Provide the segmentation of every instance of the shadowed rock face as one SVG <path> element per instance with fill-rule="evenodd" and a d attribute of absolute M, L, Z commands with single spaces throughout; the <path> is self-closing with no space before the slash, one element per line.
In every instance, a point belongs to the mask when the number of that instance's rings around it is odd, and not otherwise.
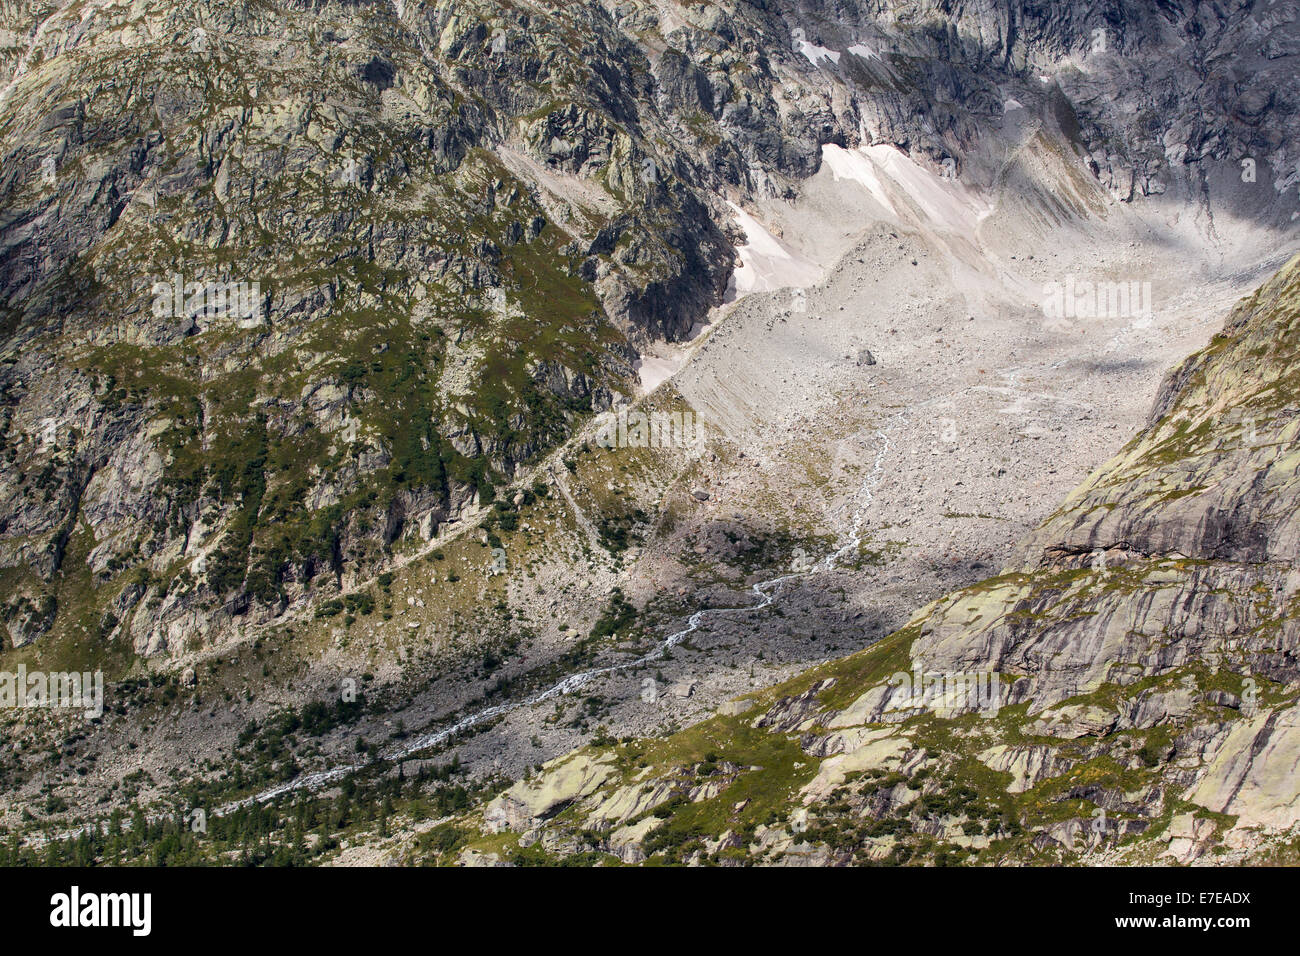
<path fill-rule="evenodd" d="M 485 809 L 485 826 L 521 832 L 521 845 L 565 846 L 563 853 L 607 852 L 634 863 L 654 854 L 684 862 L 848 863 L 946 860 L 1040 862 L 1087 859 L 1112 862 L 1193 861 L 1215 849 L 1222 859 L 1270 858 L 1300 823 L 1300 797 L 1293 774 L 1300 752 L 1294 707 L 1300 684 L 1300 587 L 1296 518 L 1300 479 L 1300 362 L 1296 350 L 1300 309 L 1300 257 L 1236 307 L 1222 333 L 1169 374 L 1148 423 L 1115 458 L 1097 470 L 1023 545 L 1023 559 L 1003 574 L 934 602 L 882 643 L 757 695 L 758 717 L 727 711 L 662 743 L 636 742 L 561 761 Z M 573 792 L 573 806 L 551 816 L 523 812 L 595 760 L 606 770 L 602 785 Z M 673 812 L 612 814 L 629 782 L 667 802 Z M 751 770 L 723 781 L 720 795 L 698 789 L 723 764 Z M 569 846 L 560 837 L 575 826 L 597 833 Z M 998 675 L 981 686 L 956 678 Z"/>
<path fill-rule="evenodd" d="M 504 6 L 460 0 L 430 4 L 135 5 L 11 5 L 0 116 L 0 313 L 4 455 L 0 465 L 0 559 L 35 597 L 109 621 L 103 594 L 135 594 L 155 612 L 131 625 L 133 599 L 104 628 L 129 627 L 135 650 L 155 654 L 183 633 L 223 632 L 247 615 L 263 621 L 381 567 L 394 539 L 428 534 L 524 472 L 577 421 L 626 391 L 639 344 L 681 339 L 724 293 L 734 260 L 726 198 L 784 195 L 818 168 L 823 144 L 891 143 L 980 185 L 991 173 L 975 152 L 998 142 L 1000 124 L 1020 109 L 1046 117 L 1119 199 L 1168 192 L 1191 198 L 1212 222 L 1216 213 L 1281 222 L 1275 186 L 1289 182 L 1296 119 L 1294 14 L 1263 3 L 1215 13 L 1196 3 L 1118 6 L 1098 13 L 1080 4 L 971 4 L 901 3 Z M 89 586 L 64 594 L 51 577 L 70 561 L 89 570 Z M 1249 159 L 1263 188 L 1247 189 L 1239 163 Z"/>

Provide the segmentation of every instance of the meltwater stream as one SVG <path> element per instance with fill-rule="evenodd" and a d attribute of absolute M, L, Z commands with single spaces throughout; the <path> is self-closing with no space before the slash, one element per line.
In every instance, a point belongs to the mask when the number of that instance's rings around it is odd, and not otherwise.
<path fill-rule="evenodd" d="M 304 775 L 217 809 L 213 814 L 219 816 L 255 803 L 264 803 L 289 793 L 316 790 L 380 762 L 399 760 L 440 744 L 460 733 L 497 717 L 575 691 L 598 677 L 642 666 L 657 660 L 695 631 L 711 616 L 755 612 L 770 606 L 780 594 L 785 582 L 832 570 L 844 556 L 856 552 L 861 542 L 863 525 L 890 446 L 890 435 L 901 421 L 904 413 L 899 411 L 876 435 L 881 440 L 873 466 L 857 495 L 862 501 L 854 517 L 846 543 L 809 568 L 775 577 L 752 585 L 751 589 L 759 599 L 756 604 L 719 608 L 707 608 L 694 612 L 688 619 L 686 627 L 669 635 L 649 651 L 635 659 L 572 674 L 545 690 L 525 698 L 496 705 L 469 715 L 442 729 L 426 733 L 384 751 L 370 760 Z"/>

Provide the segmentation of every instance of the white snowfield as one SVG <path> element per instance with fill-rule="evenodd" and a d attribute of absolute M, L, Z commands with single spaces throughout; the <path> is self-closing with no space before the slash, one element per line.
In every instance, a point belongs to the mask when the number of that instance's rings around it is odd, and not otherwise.
<path fill-rule="evenodd" d="M 822 148 L 823 161 L 837 182 L 844 180 L 856 182 L 863 186 L 888 214 L 895 216 L 897 212 L 878 174 L 878 166 L 861 150 L 849 150 L 833 145 L 827 145 Z"/>
<path fill-rule="evenodd" d="M 867 228 L 872 221 L 919 227 L 932 234 L 958 236 L 966 241 L 975 238 L 979 224 L 992 213 L 994 207 L 961 184 L 924 168 L 893 146 L 877 145 L 848 150 L 831 144 L 822 147 L 823 163 L 836 183 L 845 182 L 844 189 L 855 189 L 854 184 L 864 187 L 876 203 L 858 229 Z M 745 241 L 735 249 L 741 262 L 733 274 L 724 302 L 728 307 L 748 294 L 814 287 L 821 284 L 844 248 L 831 256 L 819 255 L 817 262 L 778 239 L 764 224 L 732 202 L 727 203 L 745 234 Z M 686 365 L 698 341 L 684 346 L 657 345 L 636 364 L 642 389 L 648 393 L 675 375 Z M 954 264 L 954 269 L 967 270 L 966 265 Z"/>
<path fill-rule="evenodd" d="M 736 248 L 742 264 L 734 272 L 732 282 L 734 289 L 729 289 L 728 299 L 753 292 L 805 287 L 820 282 L 825 272 L 821 266 L 805 258 L 785 245 L 757 220 L 734 204 L 728 202 L 746 236 L 746 243 Z"/>
<path fill-rule="evenodd" d="M 686 356 L 684 350 L 676 350 L 674 355 L 644 355 L 636 362 L 634 367 L 638 375 L 644 393 L 652 392 L 663 382 L 672 377 L 684 364 Z M 662 350 L 667 352 L 668 348 Z"/>
<path fill-rule="evenodd" d="M 971 237 L 975 235 L 980 223 L 993 212 L 992 205 L 954 179 L 947 179 L 921 166 L 895 147 L 881 144 L 848 150 L 833 144 L 822 146 L 823 159 L 837 180 L 850 180 L 860 183 L 889 212 L 905 221 Z M 920 216 L 906 212 L 909 204 Z"/>
<path fill-rule="evenodd" d="M 823 60 L 828 60 L 838 65 L 841 53 L 812 43 L 801 39 L 797 44 L 799 50 L 812 64 L 816 65 Z"/>

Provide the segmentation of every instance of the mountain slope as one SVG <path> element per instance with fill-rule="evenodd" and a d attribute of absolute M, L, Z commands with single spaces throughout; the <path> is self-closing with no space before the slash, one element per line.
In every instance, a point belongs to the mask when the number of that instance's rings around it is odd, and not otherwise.
<path fill-rule="evenodd" d="M 500 4 L 447 0 L 431 4 L 88 4 L 19 3 L 5 9 L 7 82 L 0 97 L 4 216 L 0 219 L 4 457 L 0 458 L 0 559 L 8 589 L 51 611 L 9 629 L 11 646 L 47 640 L 124 673 L 142 657 L 165 663 L 345 593 L 492 499 L 497 487 L 520 481 L 587 416 L 637 389 L 630 368 L 645 345 L 682 339 L 724 296 L 739 235 L 726 201 L 789 195 L 818 166 L 825 146 L 892 145 L 979 188 L 993 186 L 1007 117 L 1042 116 L 1117 199 L 1164 195 L 1194 204 L 1209 229 L 1230 232 L 1236 219 L 1281 226 L 1294 156 L 1294 16 L 1265 4 L 1208 12 L 1200 4 L 1129 5 L 949 4 Z"/>
<path fill-rule="evenodd" d="M 1292 858 L 1300 805 L 1293 780 L 1299 749 L 1300 588 L 1295 535 L 1300 395 L 1300 257 L 1239 305 L 1216 340 L 1172 372 L 1148 423 L 1117 457 L 1100 468 L 1025 544 L 1026 562 L 929 605 L 902 629 L 869 649 L 727 706 L 719 716 L 664 740 L 630 740 L 560 758 L 472 814 L 442 825 L 455 837 L 424 840 L 413 854 L 441 859 L 556 859 L 573 852 L 611 854 L 626 861 L 787 863 L 1142 861 Z"/>
<path fill-rule="evenodd" d="M 444 812 L 594 738 L 665 734 L 707 716 L 720 702 L 856 650 L 903 625 L 918 605 L 980 579 L 1135 427 L 1164 368 L 1203 340 L 1208 323 L 1295 250 L 1300 20 L 1286 3 L 843 2 L 283 2 L 176 4 L 17 0 L 0 18 L 0 671 L 102 670 L 107 712 L 90 724 L 61 710 L 0 709 L 0 828 L 34 844 L 126 814 L 229 809 L 243 848 L 185 847 L 205 859 L 273 854 L 252 838 L 297 799 L 322 811 L 311 860 L 360 851 L 386 793 L 415 817 Z M 1169 555 L 1154 523 L 1106 524 L 1104 496 L 1079 527 L 1061 527 L 1012 565 L 1021 573 L 1067 572 L 1090 556 Z M 1148 314 L 1045 323 L 1040 291 L 1069 279 L 1152 283 Z M 704 439 L 608 448 L 611 419 L 692 415 Z M 1092 658 L 1073 663 L 1072 681 L 1104 667 Z M 1042 678 L 1043 701 L 1067 687 Z"/>

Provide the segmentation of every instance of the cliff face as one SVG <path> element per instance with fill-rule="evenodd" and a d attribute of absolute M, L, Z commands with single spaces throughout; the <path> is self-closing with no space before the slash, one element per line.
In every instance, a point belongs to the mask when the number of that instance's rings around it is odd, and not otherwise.
<path fill-rule="evenodd" d="M 52 632 L 126 642 L 132 655 L 175 653 L 346 589 L 520 477 L 582 417 L 632 390 L 631 363 L 644 342 L 681 339 L 723 293 L 732 269 L 734 232 L 723 198 L 782 195 L 817 168 L 824 143 L 888 142 L 979 185 L 1003 115 L 1020 108 L 1045 116 L 1120 200 L 1163 192 L 1187 198 L 1212 225 L 1215 212 L 1275 222 L 1295 158 L 1295 21 L 1284 5 L 1120 4 L 932 3 L 532 4 L 439 3 L 130 5 L 23 2 L 5 7 L 0 117 L 0 333 L 0 555 L 15 646 Z"/>
<path fill-rule="evenodd" d="M 1023 559 L 999 575 L 928 605 L 902 629 L 869 649 L 732 704 L 709 721 L 664 740 L 632 741 L 564 757 L 453 825 L 446 858 L 479 861 L 488 850 L 505 860 L 520 854 L 610 853 L 626 861 L 828 863 L 1285 860 L 1300 814 L 1294 775 L 1299 755 L 1300 574 L 1297 570 L 1297 472 L 1300 467 L 1300 259 L 1295 259 L 1234 311 L 1221 334 L 1170 374 L 1147 424 L 1117 456 L 1097 470 L 1023 546 Z"/>

